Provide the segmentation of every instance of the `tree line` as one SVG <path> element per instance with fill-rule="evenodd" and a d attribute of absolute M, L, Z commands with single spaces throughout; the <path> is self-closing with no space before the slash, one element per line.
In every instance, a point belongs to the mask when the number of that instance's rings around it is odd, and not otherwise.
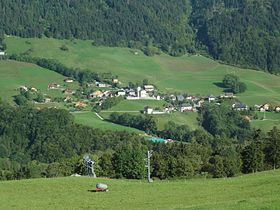
<path fill-rule="evenodd" d="M 145 159 L 147 150 L 154 150 L 151 162 L 152 169 L 152 176 L 162 179 L 179 178 L 188 178 L 197 176 L 216 177 L 229 177 L 244 173 L 250 173 L 265 170 L 280 168 L 280 129 L 274 128 L 266 134 L 259 130 L 254 130 L 241 141 L 233 136 L 219 135 L 214 135 L 202 128 L 193 131 L 171 124 L 166 128 L 171 129 L 171 133 L 166 135 L 178 135 L 176 131 L 172 133 L 172 129 L 183 130 L 179 136 L 183 140 L 168 144 L 162 143 L 152 143 L 137 134 L 120 131 L 104 131 L 76 124 L 71 114 L 64 110 L 50 108 L 39 110 L 27 106 L 13 107 L 1 101 L 0 106 L 0 180 L 46 177 L 68 176 L 74 173 L 85 174 L 85 166 L 82 159 L 84 154 L 90 154 L 94 161 L 97 175 L 114 178 L 142 179 L 146 177 Z"/>

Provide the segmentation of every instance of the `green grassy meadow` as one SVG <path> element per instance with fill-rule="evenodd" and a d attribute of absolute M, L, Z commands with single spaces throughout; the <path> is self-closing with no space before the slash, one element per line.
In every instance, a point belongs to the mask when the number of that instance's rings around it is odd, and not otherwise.
<path fill-rule="evenodd" d="M 263 113 L 258 112 L 259 119 L 255 120 L 252 120 L 251 124 L 252 126 L 253 127 L 257 129 L 261 129 L 265 131 L 269 131 L 275 126 L 279 128 L 280 128 L 280 113 L 275 113 L 271 112 Z M 263 119 L 264 117 L 265 115 L 265 119 Z"/>
<path fill-rule="evenodd" d="M 55 97 L 56 96 L 61 96 L 62 94 L 61 90 L 48 90 L 48 85 L 51 83 L 57 83 L 63 85 L 63 81 L 65 77 L 59 74 L 49 70 L 40 67 L 35 65 L 21 62 L 0 60 L 0 97 L 5 100 L 12 101 L 12 97 L 19 94 L 19 87 L 21 86 L 34 87 L 39 90 L 44 94 Z"/>
<path fill-rule="evenodd" d="M 105 130 L 117 130 L 115 131 L 125 130 L 130 132 L 143 133 L 142 131 L 136 129 L 123 126 L 117 124 L 111 123 L 107 121 L 103 121 L 97 117 L 95 113 L 91 112 L 84 112 L 82 113 L 73 113 L 75 120 L 76 123 L 88 126 Z"/>
<path fill-rule="evenodd" d="M 140 81 L 146 78 L 152 83 L 156 85 L 161 91 L 168 92 L 186 92 L 194 94 L 209 95 L 209 94 L 220 95 L 224 90 L 215 84 L 220 82 L 225 74 L 232 73 L 240 77 L 242 81 L 247 84 L 248 89 L 245 93 L 238 95 L 241 100 L 249 105 L 260 104 L 268 102 L 275 104 L 280 104 L 280 77 L 258 71 L 250 70 L 246 70 L 222 64 L 202 56 L 192 56 L 172 57 L 164 54 L 151 57 L 145 56 L 141 51 L 124 48 L 119 48 L 97 47 L 92 45 L 91 41 L 71 40 L 61 40 L 46 38 L 39 39 L 29 38 L 7 37 L 6 40 L 8 48 L 8 54 L 15 53 L 22 53 L 32 48 L 31 55 L 39 57 L 52 58 L 56 59 L 68 66 L 73 67 L 78 67 L 91 70 L 97 72 L 111 72 L 119 76 L 119 78 L 123 83 Z M 59 48 L 64 44 L 69 48 L 69 51 L 63 51 Z M 134 51 L 138 51 L 136 56 Z"/>
<path fill-rule="evenodd" d="M 234 210 L 243 209 L 279 209 L 280 203 L 280 170 L 242 176 L 234 178 L 216 179 L 199 179 L 167 181 L 156 181 L 151 184 L 145 181 L 127 180 L 94 179 L 86 177 L 73 177 L 46 179 L 35 179 L 16 181 L 6 181 L 0 182 L 0 209 L 95 209 L 143 209 L 147 210 L 162 209 L 198 209 L 202 210 L 217 209 L 230 209 Z M 108 184 L 109 192 L 105 193 L 95 193 L 90 191 L 95 189 L 95 184 L 99 182 Z"/>

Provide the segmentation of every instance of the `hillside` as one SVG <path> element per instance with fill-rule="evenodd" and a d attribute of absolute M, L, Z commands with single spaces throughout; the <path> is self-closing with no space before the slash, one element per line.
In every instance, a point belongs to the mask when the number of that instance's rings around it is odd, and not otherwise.
<path fill-rule="evenodd" d="M 92 46 L 91 41 L 69 40 L 61 40 L 45 38 L 39 39 L 31 39 L 12 37 L 7 37 L 6 40 L 8 54 L 28 52 L 31 56 L 57 59 L 64 64 L 70 67 L 78 67 L 96 72 L 111 72 L 119 76 L 120 81 L 124 83 L 141 81 L 146 78 L 163 92 L 184 92 L 192 94 L 198 94 L 206 96 L 212 94 L 219 95 L 223 92 L 223 88 L 220 88 L 218 84 L 222 81 L 224 74 L 233 73 L 241 78 L 241 80 L 247 84 L 248 90 L 244 93 L 239 95 L 240 100 L 249 105 L 260 104 L 268 102 L 275 104 L 280 103 L 279 97 L 280 87 L 280 77 L 272 75 L 267 73 L 224 65 L 202 56 L 192 56 L 172 57 L 165 54 L 149 57 L 138 51 L 125 48 L 118 48 L 98 47 Z M 64 51 L 59 48 L 64 44 L 70 50 Z"/>
<path fill-rule="evenodd" d="M 260 173 L 235 178 L 204 180 L 204 179 L 173 181 L 159 181 L 149 184 L 144 181 L 117 180 L 103 179 L 93 179 L 85 177 L 46 179 L 40 179 L 0 182 L 0 209 L 235 209 L 277 209 L 280 204 L 280 170 Z M 90 191 L 95 189 L 95 183 L 102 182 L 108 184 L 109 188 L 109 192 L 105 193 L 95 193 Z"/>
<path fill-rule="evenodd" d="M 53 97 L 62 95 L 61 91 L 49 91 L 47 86 L 51 83 L 63 83 L 65 77 L 59 74 L 40 67 L 32 64 L 25 63 L 13 61 L 0 61 L 0 92 L 1 98 L 5 100 L 12 101 L 12 97 L 19 94 L 19 90 L 20 86 L 35 87 L 37 90 L 42 92 L 42 93 Z"/>
<path fill-rule="evenodd" d="M 0 12 L 3 16 L 0 21 L 0 41 L 3 34 L 25 37 L 41 37 L 45 36 L 62 39 L 69 39 L 73 38 L 94 40 L 91 42 L 96 46 L 127 47 L 140 49 L 147 54 L 156 54 L 159 49 L 170 55 L 182 55 L 189 53 L 202 52 L 214 58 L 236 65 L 258 69 L 275 73 L 279 73 L 280 62 L 279 58 L 280 53 L 279 42 L 280 5 L 278 0 L 250 0 L 246 1 L 236 0 L 219 0 L 215 1 L 195 0 L 144 0 L 140 1 L 98 0 L 63 0 L 59 1 L 51 0 L 32 0 L 28 1 L 14 0 L 2 0 L 0 6 Z"/>

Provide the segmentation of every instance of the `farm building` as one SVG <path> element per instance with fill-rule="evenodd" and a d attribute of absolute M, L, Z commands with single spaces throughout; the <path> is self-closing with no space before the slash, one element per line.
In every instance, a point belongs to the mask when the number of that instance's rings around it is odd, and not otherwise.
<path fill-rule="evenodd" d="M 48 85 L 48 88 L 51 89 L 56 89 L 60 88 L 60 85 L 56 83 L 52 83 Z"/>
<path fill-rule="evenodd" d="M 73 83 L 74 81 L 74 80 L 70 78 L 66 78 L 65 80 L 64 78 L 64 82 L 69 83 Z"/>

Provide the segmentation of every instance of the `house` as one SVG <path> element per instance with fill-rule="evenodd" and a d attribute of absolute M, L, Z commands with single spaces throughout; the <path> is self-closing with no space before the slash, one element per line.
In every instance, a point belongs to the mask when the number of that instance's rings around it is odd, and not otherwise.
<path fill-rule="evenodd" d="M 230 93 L 221 94 L 220 97 L 222 99 L 230 99 L 235 98 L 234 93 L 228 92 Z"/>
<path fill-rule="evenodd" d="M 179 111 L 182 112 L 193 112 L 194 110 L 193 106 L 190 104 L 183 104 L 179 107 Z"/>
<path fill-rule="evenodd" d="M 88 105 L 84 102 L 80 101 L 75 103 L 75 108 L 84 108 Z"/>
<path fill-rule="evenodd" d="M 64 78 L 64 82 L 69 83 L 73 83 L 74 81 L 74 80 L 70 78 L 66 78 L 65 80 Z"/>
<path fill-rule="evenodd" d="M 30 90 L 34 92 L 38 92 L 38 91 L 35 87 L 31 87 Z"/>
<path fill-rule="evenodd" d="M 280 112 L 280 106 L 276 106 L 275 108 L 275 112 Z"/>
<path fill-rule="evenodd" d="M 248 110 L 248 106 L 245 104 L 240 103 L 236 103 L 232 105 L 232 108 L 237 111 L 244 111 Z"/>
<path fill-rule="evenodd" d="M 154 112 L 153 108 L 147 107 L 146 106 L 144 113 L 147 114 L 153 114 L 153 110 Z"/>
<path fill-rule="evenodd" d="M 60 85 L 56 83 L 52 83 L 48 85 L 48 88 L 51 89 L 56 89 L 60 88 Z"/>
<path fill-rule="evenodd" d="M 127 93 L 123 90 L 119 90 L 117 93 L 117 96 L 125 96 L 126 94 Z"/>
<path fill-rule="evenodd" d="M 28 90 L 29 89 L 25 86 L 20 86 L 19 90 L 20 88 L 20 91 L 27 92 Z"/>
<path fill-rule="evenodd" d="M 216 100 L 216 97 L 212 95 L 211 95 L 206 98 L 208 101 L 210 103 Z"/>
<path fill-rule="evenodd" d="M 75 91 L 69 88 L 67 88 L 62 92 L 65 94 L 74 94 L 75 92 Z"/>
<path fill-rule="evenodd" d="M 50 103 L 51 102 L 51 98 L 47 98 L 49 97 L 45 98 L 44 99 L 44 103 Z"/>
<path fill-rule="evenodd" d="M 101 98 L 103 96 L 103 92 L 98 90 L 94 92 L 90 94 L 89 93 L 89 98 Z"/>
<path fill-rule="evenodd" d="M 112 81 L 113 84 L 118 84 L 119 82 L 120 81 L 116 78 L 112 79 Z"/>
<path fill-rule="evenodd" d="M 144 85 L 144 90 L 147 92 L 153 92 L 154 90 L 154 86 L 152 85 Z"/>
<path fill-rule="evenodd" d="M 268 103 L 261 105 L 260 110 L 262 112 L 269 111 L 270 105 L 271 104 L 266 104 Z"/>
<path fill-rule="evenodd" d="M 185 97 L 182 95 L 177 95 L 176 99 L 177 97 L 177 101 L 182 102 L 184 101 Z"/>
<path fill-rule="evenodd" d="M 0 56 L 5 56 L 7 54 L 3 51 L 0 51 Z"/>

